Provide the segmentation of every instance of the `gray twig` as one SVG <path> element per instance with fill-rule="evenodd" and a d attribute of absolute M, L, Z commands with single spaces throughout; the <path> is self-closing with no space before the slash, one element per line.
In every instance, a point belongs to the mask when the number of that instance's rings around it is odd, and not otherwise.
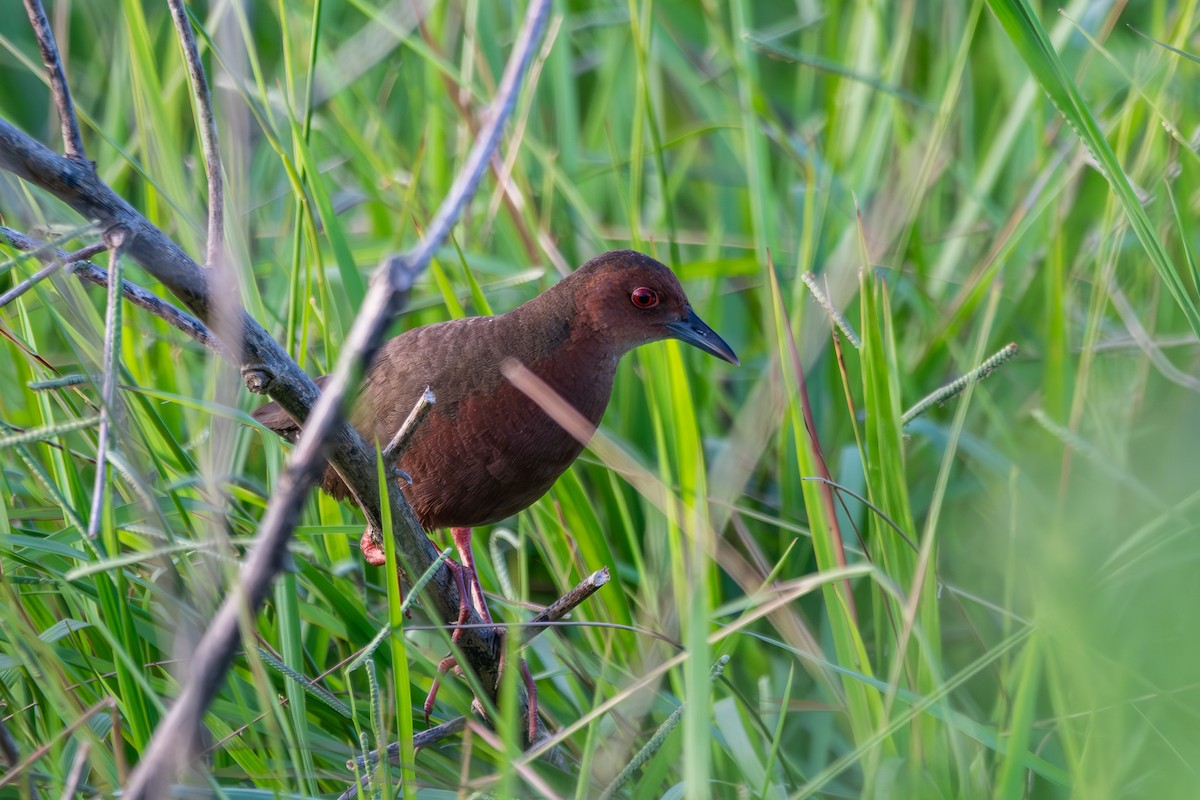
<path fill-rule="evenodd" d="M 122 308 L 121 289 L 122 248 L 126 239 L 124 229 L 117 228 L 105 232 L 105 241 L 110 250 L 111 280 L 108 287 L 101 394 L 100 421 L 97 443 L 96 472 L 87 534 L 90 539 L 95 539 L 99 531 L 106 486 L 108 449 L 116 403 L 117 372 L 119 368 L 119 358 Z"/>
<path fill-rule="evenodd" d="M 397 431 L 393 438 L 382 452 L 382 457 L 385 463 L 403 451 L 425 417 L 436 402 L 436 398 L 430 387 L 427 386 L 422 395 Z"/>
<path fill-rule="evenodd" d="M 83 738 L 76 753 L 61 795 L 61 800 L 74 800 L 77 791 L 87 767 L 87 763 L 91 748 L 91 744 L 89 740 Z"/>
<path fill-rule="evenodd" d="M 49 252 L 49 257 L 45 258 L 48 264 L 25 280 L 0 296 L 0 308 L 4 307 L 30 290 L 35 285 L 64 267 L 68 267 L 88 259 L 107 248 L 107 244 L 100 242 L 85 247 L 71 253 L 64 253 L 59 257 L 60 251 L 45 243 L 36 248 L 34 255 L 41 257 L 43 253 Z M 0 228 L 0 237 L 8 230 Z"/>
<path fill-rule="evenodd" d="M 86 163 L 91 170 L 91 164 L 87 162 L 80 129 L 58 48 L 49 22 L 40 0 L 25 0 L 25 5 L 30 22 L 37 39 L 43 62 L 46 67 L 54 99 L 59 113 L 66 157 L 74 161 Z"/>
<path fill-rule="evenodd" d="M 123 280 L 121 284 L 124 297 L 132 303 L 163 319 L 201 344 L 219 354 L 223 354 L 221 346 L 211 332 L 200 320 L 176 307 L 136 284 Z M 88 260 L 83 260 L 72 265 L 72 259 L 90 248 L 84 248 L 72 254 L 54 248 L 34 238 L 0 225 L 0 237 L 18 250 L 36 254 L 55 268 L 60 264 L 66 265 L 80 279 L 104 287 L 108 286 L 109 272 Z M 10 299 L 7 292 L 0 300 L 0 308 Z"/>
<path fill-rule="evenodd" d="M 214 268 L 223 262 L 224 234 L 224 210 L 221 162 L 218 138 L 212 106 L 210 89 L 190 22 L 181 0 L 168 0 L 168 5 L 183 49 L 195 100 L 208 184 L 208 233 L 206 249 L 206 267 Z"/>
<path fill-rule="evenodd" d="M 548 628 L 553 626 L 549 624 L 558 621 L 611 580 L 607 566 L 591 574 L 568 592 L 548 606 L 544 610 L 527 622 L 522 624 L 522 646 L 526 645 L 534 638 Z"/>
<path fill-rule="evenodd" d="M 460 716 L 426 730 L 415 733 L 413 737 L 413 748 L 428 747 L 443 739 L 462 731 L 465 727 L 466 721 L 466 716 Z M 371 764 L 379 762 L 380 750 L 373 750 L 365 757 L 360 755 L 346 762 L 347 769 L 365 769 L 368 759 Z M 390 743 L 386 748 L 387 758 L 395 760 L 400 754 L 400 742 Z"/>

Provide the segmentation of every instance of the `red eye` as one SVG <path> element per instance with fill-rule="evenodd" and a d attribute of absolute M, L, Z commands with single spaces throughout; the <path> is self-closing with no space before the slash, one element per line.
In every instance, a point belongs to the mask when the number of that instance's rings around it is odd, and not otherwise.
<path fill-rule="evenodd" d="M 659 301 L 658 293 L 654 290 L 646 287 L 640 287 L 633 290 L 631 294 L 631 300 L 634 305 L 639 308 L 646 309 L 651 308 L 657 305 Z"/>

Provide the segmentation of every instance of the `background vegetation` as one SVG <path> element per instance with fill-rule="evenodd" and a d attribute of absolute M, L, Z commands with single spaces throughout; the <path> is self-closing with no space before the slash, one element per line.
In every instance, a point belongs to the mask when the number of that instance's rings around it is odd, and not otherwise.
<path fill-rule="evenodd" d="M 1194 3 L 1076 2 L 1031 13 L 1019 2 L 557 2 L 550 34 L 496 168 L 396 328 L 514 307 L 596 253 L 630 245 L 674 266 L 700 314 L 739 351 L 741 369 L 667 343 L 625 358 L 601 433 L 608 445 L 585 456 L 537 506 L 476 538 L 493 610 L 516 622 L 602 565 L 616 577 L 559 631 L 542 636 L 527 654 L 571 772 L 519 755 L 518 720 L 505 716 L 494 736 L 475 726 L 416 757 L 418 797 L 449 797 L 461 788 L 514 795 L 596 796 L 681 705 L 682 723 L 619 792 L 632 797 L 1193 797 L 1200 767 L 1199 587 L 1197 216 L 1200 211 L 1200 99 Z M 256 403 L 227 366 L 158 320 L 130 307 L 123 317 L 122 389 L 108 513 L 98 541 L 84 537 L 94 471 L 94 428 L 0 448 L 0 718 L 28 765 L 0 775 L 0 794 L 58 794 L 78 761 L 87 795 L 115 792 L 176 691 L 187 648 L 232 581 L 287 449 L 247 416 Z M 330 368 L 374 264 L 417 237 L 474 139 L 524 4 L 349 1 L 193 5 L 215 90 L 226 172 L 229 230 L 243 303 L 315 375 Z M 406 679 L 419 703 L 445 650 L 444 638 L 406 620 L 405 649 L 380 648 L 359 669 L 346 666 L 388 622 L 385 574 L 358 556 L 359 512 L 313 494 L 288 573 L 257 622 L 261 649 L 242 656 L 209 716 L 206 765 L 186 780 L 227 797 L 338 795 L 353 781 L 345 759 L 387 740 L 420 708 L 397 707 L 394 688 Z M 185 70 L 165 5 L 77 0 L 50 8 L 99 174 L 194 254 L 203 253 L 205 187 Z M 103 293 L 59 277 L 0 311 L 0 436 L 92 417 L 99 397 L 92 383 L 36 392 L 30 383 L 99 370 Z M 0 114 L 55 147 L 58 130 L 34 42 L 14 5 L 0 34 Z M 81 221 L 42 194 L 1 176 L 0 213 L 9 227 L 72 230 Z M 982 384 L 902 428 L 901 411 L 1012 341 L 1021 354 Z M 863 340 L 861 350 L 839 338 L 799 277 L 811 269 Z M 470 713 L 466 683 L 446 681 L 435 717 Z M 4 261 L 0 290 L 36 269 L 29 261 Z"/>

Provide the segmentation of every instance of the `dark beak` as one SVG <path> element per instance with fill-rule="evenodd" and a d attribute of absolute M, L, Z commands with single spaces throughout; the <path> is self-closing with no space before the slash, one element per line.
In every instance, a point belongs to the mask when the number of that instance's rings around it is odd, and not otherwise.
<path fill-rule="evenodd" d="M 728 344 L 704 322 L 700 319 L 689 305 L 686 309 L 686 317 L 682 320 L 665 324 L 670 336 L 692 345 L 703 351 L 735 365 L 740 365 L 738 358 Z"/>

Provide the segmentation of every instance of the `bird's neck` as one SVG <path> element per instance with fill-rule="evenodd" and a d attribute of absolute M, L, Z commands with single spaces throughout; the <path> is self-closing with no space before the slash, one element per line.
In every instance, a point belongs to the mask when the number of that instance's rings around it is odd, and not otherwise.
<path fill-rule="evenodd" d="M 553 288 L 501 318 L 511 354 L 519 360 L 594 424 L 598 424 L 610 397 L 617 364 L 624 350 L 582 324 L 569 292 L 555 292 Z"/>
<path fill-rule="evenodd" d="M 619 359 L 627 349 L 603 331 L 596 328 L 593 321 L 577 307 L 573 274 L 501 318 L 506 331 L 517 345 L 523 361 L 530 363 L 547 357 L 572 359 L 593 364 L 600 362 Z"/>

